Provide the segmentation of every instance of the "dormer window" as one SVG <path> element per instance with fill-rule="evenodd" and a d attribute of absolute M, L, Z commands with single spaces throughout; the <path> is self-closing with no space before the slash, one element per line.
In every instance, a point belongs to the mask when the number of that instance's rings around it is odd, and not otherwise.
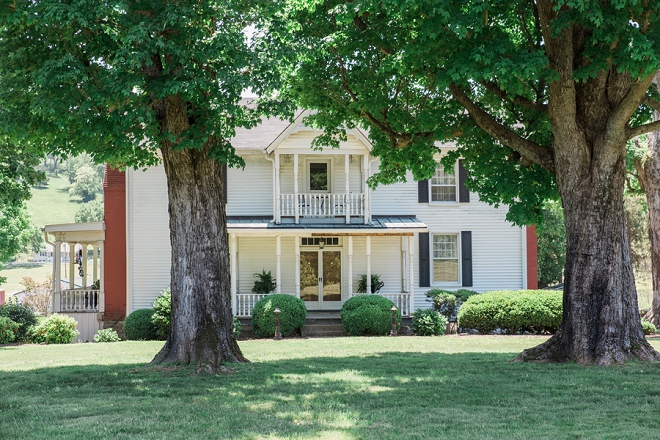
<path fill-rule="evenodd" d="M 435 174 L 431 180 L 431 202 L 457 202 L 457 183 L 456 174 L 454 170 L 451 172 L 446 172 L 442 164 L 438 163 Z"/>

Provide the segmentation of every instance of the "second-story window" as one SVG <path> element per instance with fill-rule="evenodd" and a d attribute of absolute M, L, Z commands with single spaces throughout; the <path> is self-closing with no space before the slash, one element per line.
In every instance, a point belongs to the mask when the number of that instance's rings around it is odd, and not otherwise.
<path fill-rule="evenodd" d="M 431 202 L 457 202 L 457 196 L 456 173 L 452 170 L 448 170 L 452 172 L 446 172 L 442 164 L 438 163 L 435 174 L 431 180 Z"/>
<path fill-rule="evenodd" d="M 311 191 L 328 191 L 328 162 L 315 163 L 311 162 L 313 163 L 309 163 L 309 187 Z"/>

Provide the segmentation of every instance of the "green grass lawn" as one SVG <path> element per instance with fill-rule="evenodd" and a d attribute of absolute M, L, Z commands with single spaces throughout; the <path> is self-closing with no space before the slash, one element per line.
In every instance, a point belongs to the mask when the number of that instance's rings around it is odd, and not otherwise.
<path fill-rule="evenodd" d="M 252 363 L 234 366 L 234 373 L 217 376 L 189 376 L 187 370 L 144 367 L 163 344 L 156 342 L 131 342 L 58 346 L 0 346 L 0 438 L 97 439 L 132 438 L 174 439 L 433 439 L 624 439 L 657 439 L 660 425 L 660 364 L 636 363 L 613 367 L 582 367 L 571 364 L 517 364 L 509 361 L 518 351 L 543 341 L 540 337 L 508 336 L 451 336 L 431 338 L 354 338 L 243 341 L 240 346 Z"/>
<path fill-rule="evenodd" d="M 48 274 L 52 274 L 52 263 L 34 264 L 24 263 L 26 264 L 18 264 L 4 267 L 2 271 L 0 271 L 0 275 L 7 278 L 7 283 L 0 285 L 0 287 L 9 294 L 10 294 L 24 290 L 20 284 L 20 282 L 24 276 L 32 278 L 39 282 L 46 280 Z"/>
<path fill-rule="evenodd" d="M 69 189 L 70 183 L 66 177 L 54 177 L 49 174 L 47 186 L 41 187 L 36 187 L 32 188 L 32 198 L 27 201 L 28 210 L 31 214 L 34 224 L 40 227 L 50 224 L 73 223 L 75 220 L 75 214 L 83 203 L 81 199 L 77 197 L 69 197 Z"/>

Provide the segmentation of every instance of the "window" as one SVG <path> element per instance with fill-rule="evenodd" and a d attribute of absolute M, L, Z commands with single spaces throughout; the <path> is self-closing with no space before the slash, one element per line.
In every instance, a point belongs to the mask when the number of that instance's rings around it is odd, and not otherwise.
<path fill-rule="evenodd" d="M 432 238 L 433 250 L 433 282 L 459 282 L 459 263 L 458 240 L 458 234 L 433 234 Z"/>
<path fill-rule="evenodd" d="M 453 169 L 451 172 L 446 172 L 443 166 L 439 163 L 438 163 L 435 174 L 431 180 L 431 202 L 457 202 L 456 179 L 456 174 Z"/>
<path fill-rule="evenodd" d="M 328 162 L 322 163 L 309 163 L 309 185 L 310 191 L 328 191 L 329 186 L 328 183 Z"/>

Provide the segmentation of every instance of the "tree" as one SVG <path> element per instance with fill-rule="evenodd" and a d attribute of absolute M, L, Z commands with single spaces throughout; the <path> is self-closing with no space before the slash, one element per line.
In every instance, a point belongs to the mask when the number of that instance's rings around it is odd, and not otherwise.
<path fill-rule="evenodd" d="M 77 170 L 74 182 L 69 190 L 69 196 L 77 196 L 81 197 L 83 202 L 86 203 L 94 200 L 97 194 L 101 193 L 103 184 L 101 179 L 95 170 L 89 166 L 82 166 Z"/>
<path fill-rule="evenodd" d="M 32 310 L 36 315 L 46 316 L 50 315 L 52 303 L 52 275 L 48 274 L 45 280 L 41 282 L 36 281 L 31 277 L 22 277 L 20 283 L 23 287 L 23 293 L 21 303 Z"/>
<path fill-rule="evenodd" d="M 564 218 L 561 206 L 558 202 L 549 202 L 544 210 L 544 220 L 538 231 L 538 280 L 540 288 L 562 280 L 563 270 L 566 258 L 566 233 L 564 225 Z"/>
<path fill-rule="evenodd" d="M 543 179 L 554 178 L 564 209 L 567 239 L 563 320 L 560 330 L 545 343 L 520 353 L 518 361 L 576 361 L 582 364 L 606 365 L 632 359 L 660 359 L 660 355 L 645 341 L 639 318 L 623 210 L 626 140 L 660 127 L 660 122 L 640 123 L 657 101 L 649 89 L 655 72 L 660 66 L 660 19 L 655 2 L 577 0 L 491 1 L 487 2 L 371 0 L 313 2 L 309 4 L 291 0 L 287 12 L 291 40 L 298 48 L 288 93 L 299 98 L 301 106 L 318 109 L 309 122 L 325 128 L 316 145 L 335 145 L 344 135 L 341 128 L 359 125 L 369 130 L 374 145 L 371 153 L 381 158 L 382 166 L 370 182 L 385 183 L 404 178 L 408 169 L 416 179 L 429 178 L 434 167 L 435 142 L 455 138 L 461 154 L 469 156 L 473 162 L 498 167 L 503 161 L 488 162 L 491 158 L 508 156 L 518 171 L 515 178 L 533 187 L 533 180 L 524 177 L 534 172 Z M 503 200 L 499 194 L 489 194 L 492 200 Z"/>
<path fill-rule="evenodd" d="M 95 200 L 90 202 L 83 204 L 75 214 L 75 222 L 93 222 L 102 221 L 104 218 L 104 206 L 102 200 Z"/>
<path fill-rule="evenodd" d="M 223 162 L 231 166 L 244 165 L 229 142 L 238 126 L 254 126 L 260 113 L 271 109 L 258 105 L 249 107 L 239 104 L 241 91 L 250 88 L 260 95 L 275 82 L 264 47 L 253 51 L 243 30 L 267 13 L 262 7 L 270 7 L 270 2 L 204 1 L 92 2 L 81 0 L 18 0 L 5 5 L 0 18 L 0 101 L 7 111 L 0 115 L 0 128 L 16 138 L 29 140 L 64 153 L 89 152 L 97 163 L 107 163 L 117 167 L 144 167 L 162 161 L 167 175 L 172 255 L 171 281 L 172 299 L 171 329 L 167 342 L 152 362 L 191 364 L 199 371 L 215 372 L 225 370 L 224 362 L 246 362 L 232 334 L 228 245 L 223 184 Z"/>
<path fill-rule="evenodd" d="M 39 164 L 42 156 L 31 150 L 8 143 L 5 139 L 0 137 L 0 271 L 2 268 L 2 264 L 12 259 L 27 246 L 30 240 L 33 225 L 24 202 L 31 197 L 30 187 L 45 178 L 44 174 L 35 170 L 35 166 Z M 6 277 L 0 277 L 0 284 L 6 282 Z"/>

